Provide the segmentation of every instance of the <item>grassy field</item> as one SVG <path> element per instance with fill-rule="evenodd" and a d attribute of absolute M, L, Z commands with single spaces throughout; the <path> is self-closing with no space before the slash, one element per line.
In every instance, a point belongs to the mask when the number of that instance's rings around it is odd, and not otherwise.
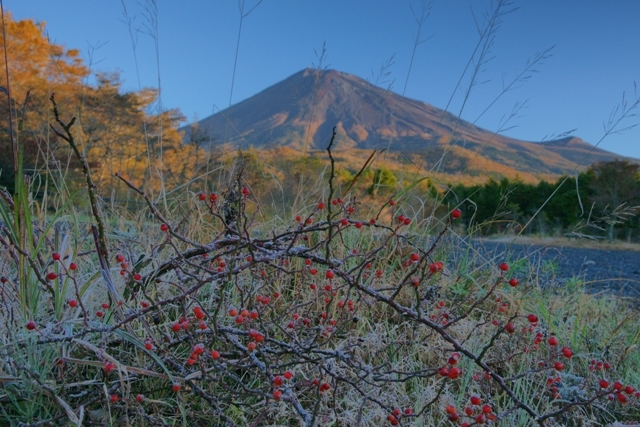
<path fill-rule="evenodd" d="M 543 287 L 537 270 L 524 259 L 493 259 L 474 251 L 467 237 L 451 230 L 459 211 L 415 219 L 400 194 L 375 206 L 334 190 L 333 162 L 315 190 L 299 194 L 289 209 L 266 216 L 242 178 L 242 167 L 233 166 L 220 193 L 191 189 L 162 208 L 129 183 L 132 193 L 147 205 L 136 211 L 97 208 L 90 217 L 67 203 L 53 216 L 29 196 L 25 182 L 19 182 L 17 195 L 2 194 L 1 307 L 0 419 L 3 425 L 57 425 L 312 426 L 435 425 L 584 426 L 639 419 L 638 313 L 613 296 L 591 297 L 577 280 L 553 291 Z"/>

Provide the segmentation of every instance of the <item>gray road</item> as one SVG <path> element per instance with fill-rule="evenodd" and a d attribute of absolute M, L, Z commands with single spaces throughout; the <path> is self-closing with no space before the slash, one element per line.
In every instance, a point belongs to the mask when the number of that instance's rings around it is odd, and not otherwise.
<path fill-rule="evenodd" d="M 587 289 L 592 292 L 609 291 L 622 296 L 640 299 L 640 252 L 632 251 L 576 248 L 570 247 L 547 247 L 532 245 L 508 245 L 501 243 L 487 241 L 478 244 L 483 246 L 486 251 L 498 253 L 507 251 L 512 259 L 527 258 L 549 282 L 560 284 L 574 277 L 582 279 L 587 285 Z"/>

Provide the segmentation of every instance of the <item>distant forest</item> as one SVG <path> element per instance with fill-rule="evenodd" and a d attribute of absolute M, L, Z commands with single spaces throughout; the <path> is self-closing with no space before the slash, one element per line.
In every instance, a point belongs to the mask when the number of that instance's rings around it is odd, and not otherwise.
<path fill-rule="evenodd" d="M 563 176 L 554 183 L 542 181 L 537 184 L 528 184 L 515 180 L 503 179 L 499 181 L 491 179 L 484 185 L 455 185 L 444 195 L 444 202 L 450 206 L 458 204 L 463 212 L 463 221 L 468 228 L 481 230 L 483 234 L 510 232 L 528 234 L 557 235 L 614 240 L 618 239 L 640 242 L 640 165 L 623 160 L 595 163 L 584 172 L 572 177 Z"/>

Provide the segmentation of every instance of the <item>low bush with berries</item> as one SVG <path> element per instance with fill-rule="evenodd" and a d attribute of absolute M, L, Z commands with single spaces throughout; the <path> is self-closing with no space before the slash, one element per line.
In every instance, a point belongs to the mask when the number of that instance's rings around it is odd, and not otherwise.
<path fill-rule="evenodd" d="M 162 211 L 139 189 L 126 182 L 147 201 L 150 217 L 139 222 L 138 230 L 127 235 L 114 220 L 106 254 L 95 232 L 61 236 L 53 223 L 40 225 L 33 235 L 37 252 L 28 252 L 7 227 L 2 229 L 0 321 L 4 339 L 0 351 L 0 418 L 29 425 L 103 424 L 259 426 L 472 425 L 595 425 L 638 417 L 637 315 L 616 299 L 544 288 L 524 261 L 497 259 L 476 252 L 452 227 L 462 213 L 456 208 L 438 216 L 413 218 L 400 201 L 391 199 L 374 208 L 348 195 L 336 196 L 331 182 L 325 193 L 283 217 L 266 219 L 240 176 L 224 196 L 213 192 L 192 194 L 173 210 Z"/>

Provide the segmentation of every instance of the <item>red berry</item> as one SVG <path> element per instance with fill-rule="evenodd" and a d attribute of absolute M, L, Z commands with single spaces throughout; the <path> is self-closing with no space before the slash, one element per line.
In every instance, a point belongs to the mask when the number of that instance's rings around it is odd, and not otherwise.
<path fill-rule="evenodd" d="M 356 221 L 355 226 L 357 229 L 361 229 L 363 225 L 364 224 L 360 221 Z"/>
<path fill-rule="evenodd" d="M 623 387 L 623 386 L 619 381 L 615 381 L 613 384 L 613 388 L 618 391 L 622 391 Z"/>
<path fill-rule="evenodd" d="M 140 281 L 142 278 L 142 276 L 138 273 L 137 272 L 134 276 L 134 280 L 136 281 Z"/>
<path fill-rule="evenodd" d="M 218 360 L 220 357 L 221 356 L 219 352 L 215 350 L 214 349 L 211 353 L 211 355 L 214 360 Z"/>
<path fill-rule="evenodd" d="M 114 394 L 110 396 L 110 400 L 113 404 L 114 403 L 118 401 L 118 396 Z"/>
<path fill-rule="evenodd" d="M 55 252 L 52 255 L 52 259 L 55 261 L 59 261 L 61 259 L 61 255 L 59 253 Z"/>
<path fill-rule="evenodd" d="M 75 308 L 78 304 L 78 302 L 74 299 L 73 299 L 69 301 L 68 304 L 71 308 Z"/>
<path fill-rule="evenodd" d="M 534 314 L 529 314 L 527 317 L 528 321 L 531 323 L 537 323 L 538 321 L 538 317 Z"/>
<path fill-rule="evenodd" d="M 499 266 L 500 270 L 505 271 L 509 270 L 509 268 L 508 264 L 504 263 L 501 263 Z"/>
<path fill-rule="evenodd" d="M 311 268 L 309 271 L 310 274 L 312 275 L 316 275 L 318 271 L 316 268 Z"/>
<path fill-rule="evenodd" d="M 624 394 L 620 393 L 618 393 L 617 396 L 618 401 L 623 404 L 627 403 L 627 398 Z"/>
<path fill-rule="evenodd" d="M 475 395 L 473 396 L 471 396 L 470 401 L 473 405 L 479 405 L 481 402 L 481 400 L 479 396 Z"/>
<path fill-rule="evenodd" d="M 632 386 L 628 385 L 624 388 L 624 391 L 625 393 L 630 395 L 634 393 L 635 389 Z"/>
<path fill-rule="evenodd" d="M 605 389 L 607 389 L 609 386 L 609 382 L 604 379 L 601 379 L 599 382 L 599 384 L 600 388 Z"/>
<path fill-rule="evenodd" d="M 573 354 L 572 350 L 568 347 L 564 347 L 562 348 L 562 352 L 564 356 L 564 357 L 568 358 L 572 358 Z"/>
<path fill-rule="evenodd" d="M 113 363 L 107 362 L 106 364 L 105 362 L 104 369 L 105 371 L 108 375 L 115 367 L 115 365 Z"/>
<path fill-rule="evenodd" d="M 462 373 L 461 369 L 457 367 L 454 367 L 449 370 L 448 376 L 451 380 L 455 380 L 461 376 L 462 374 Z"/>
<path fill-rule="evenodd" d="M 513 287 L 516 287 L 518 284 L 519 283 L 517 279 L 515 278 L 511 278 L 509 281 L 509 285 Z"/>
<path fill-rule="evenodd" d="M 284 381 L 280 375 L 278 375 L 274 377 L 273 384 L 278 387 L 283 385 L 284 383 Z"/>
<path fill-rule="evenodd" d="M 162 223 L 160 227 L 161 231 L 165 231 L 164 232 L 168 231 L 169 228 L 167 224 L 166 223 Z"/>
<path fill-rule="evenodd" d="M 321 203 L 318 203 L 317 208 L 320 210 L 324 209 L 325 205 L 323 202 L 319 202 Z"/>
<path fill-rule="evenodd" d="M 291 371 L 287 371 L 284 373 L 284 377 L 288 380 L 289 380 L 293 377 L 293 373 Z"/>
<path fill-rule="evenodd" d="M 69 266 L 69 269 L 73 271 L 77 269 L 78 267 L 77 263 L 71 262 Z"/>
<path fill-rule="evenodd" d="M 55 280 L 58 276 L 55 272 L 51 272 L 46 275 L 47 280 Z"/>
<path fill-rule="evenodd" d="M 451 212 L 451 216 L 453 219 L 457 219 L 460 218 L 461 214 L 461 213 L 460 209 L 456 208 Z"/>
<path fill-rule="evenodd" d="M 516 330 L 516 326 L 512 323 L 508 323 L 505 327 L 505 331 L 510 334 L 514 333 Z"/>
<path fill-rule="evenodd" d="M 558 341 L 556 337 L 555 336 L 551 336 L 548 341 L 549 345 L 554 346 L 556 346 L 558 343 Z"/>
<path fill-rule="evenodd" d="M 143 394 L 138 394 L 135 399 L 138 403 L 142 403 L 143 402 L 145 398 Z"/>
<path fill-rule="evenodd" d="M 212 203 L 213 202 L 217 201 L 218 196 L 217 193 L 212 193 L 209 195 L 209 199 Z"/>
<path fill-rule="evenodd" d="M 119 264 L 120 263 L 124 262 L 125 259 L 123 255 L 122 254 L 118 254 L 117 256 L 116 254 L 116 260 Z"/>
<path fill-rule="evenodd" d="M 206 194 L 202 193 L 199 193 L 198 196 L 199 200 L 202 201 L 206 200 L 207 197 Z"/>
<path fill-rule="evenodd" d="M 492 411 L 492 407 L 490 405 L 486 404 L 482 406 L 482 412 L 485 414 L 491 413 Z"/>
<path fill-rule="evenodd" d="M 560 371 L 564 369 L 564 365 L 563 363 L 558 361 L 559 362 L 555 362 L 554 367 L 555 370 Z"/>
<path fill-rule="evenodd" d="M 100 318 L 103 317 L 104 313 L 103 311 L 97 311 L 96 314 L 96 316 Z"/>
<path fill-rule="evenodd" d="M 152 342 L 148 341 L 146 341 L 144 347 L 145 345 L 145 349 L 150 351 L 151 350 L 153 349 L 153 345 Z"/>
<path fill-rule="evenodd" d="M 232 317 L 234 317 L 238 315 L 238 311 L 237 310 L 232 308 L 232 309 L 229 310 L 229 315 Z"/>
<path fill-rule="evenodd" d="M 412 253 L 410 256 L 411 261 L 416 262 L 420 260 L 420 258 L 419 254 L 415 253 Z"/>
<path fill-rule="evenodd" d="M 327 270 L 326 273 L 326 278 L 328 279 L 332 279 L 334 276 L 334 272 L 331 270 Z"/>
<path fill-rule="evenodd" d="M 250 352 L 254 351 L 256 349 L 257 345 L 256 343 L 252 341 L 247 344 L 247 350 Z"/>
<path fill-rule="evenodd" d="M 281 400 L 282 396 L 282 392 L 280 390 L 276 390 L 273 392 L 273 396 L 274 400 L 278 401 Z"/>
<path fill-rule="evenodd" d="M 176 323 L 172 325 L 172 330 L 175 332 L 179 332 L 181 330 L 181 326 L 180 323 Z"/>
<path fill-rule="evenodd" d="M 395 205 L 395 201 L 392 199 L 389 200 L 389 205 L 393 206 Z"/>
<path fill-rule="evenodd" d="M 445 412 L 448 414 L 453 414 L 457 412 L 456 407 L 452 405 L 447 405 L 445 409 Z"/>
<path fill-rule="evenodd" d="M 454 414 L 449 414 L 448 417 L 450 421 L 455 422 L 459 420 L 459 415 L 456 413 L 452 413 Z"/>
<path fill-rule="evenodd" d="M 179 392 L 181 389 L 181 385 L 178 383 L 174 383 L 172 386 L 172 391 L 177 392 Z"/>
<path fill-rule="evenodd" d="M 249 189 L 247 187 L 243 187 L 241 191 L 241 192 L 243 195 L 243 196 L 247 197 L 250 193 Z"/>
<path fill-rule="evenodd" d="M 409 218 L 405 218 L 403 221 L 404 225 L 409 225 L 411 223 L 411 219 Z"/>

